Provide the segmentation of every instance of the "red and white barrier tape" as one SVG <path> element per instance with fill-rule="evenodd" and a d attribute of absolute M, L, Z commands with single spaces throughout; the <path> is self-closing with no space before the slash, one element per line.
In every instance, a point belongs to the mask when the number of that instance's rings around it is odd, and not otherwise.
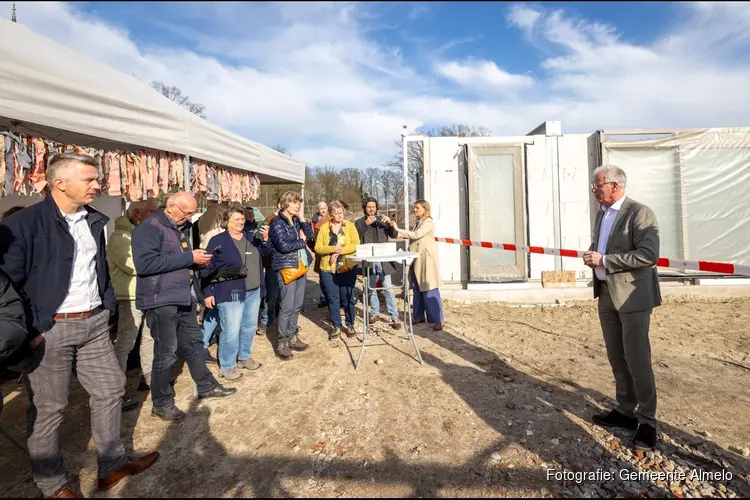
<path fill-rule="evenodd" d="M 485 242 L 451 238 L 445 238 L 435 237 L 436 241 L 445 243 L 484 248 L 491 248 L 509 251 L 550 255 L 575 258 L 583 258 L 585 251 L 550 248 L 534 246 L 518 246 L 514 244 L 498 243 Z M 663 258 L 659 258 L 656 266 L 660 267 L 675 268 L 735 275 L 750 276 L 750 266 L 706 261 L 691 261 Z"/>

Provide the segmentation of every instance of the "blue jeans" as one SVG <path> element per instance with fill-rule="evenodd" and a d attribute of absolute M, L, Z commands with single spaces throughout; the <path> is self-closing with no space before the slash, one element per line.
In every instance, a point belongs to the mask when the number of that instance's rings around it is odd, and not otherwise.
<path fill-rule="evenodd" d="M 246 291 L 244 300 L 234 300 L 217 304 L 218 312 L 222 327 L 222 332 L 219 342 L 218 357 L 220 369 L 231 369 L 236 368 L 237 360 L 244 361 L 251 357 L 252 350 L 261 298 L 260 293 L 260 287 Z"/>
<path fill-rule="evenodd" d="M 204 346 L 207 350 L 210 346 L 210 342 L 216 329 L 218 325 L 219 319 L 219 315 L 218 311 L 216 307 L 205 310 L 203 322 L 203 336 Z"/>
<path fill-rule="evenodd" d="M 279 286 L 276 274 L 270 267 L 265 270 L 265 282 L 266 294 L 263 306 L 261 310 L 260 319 L 261 326 L 271 326 L 274 321 L 276 310 L 276 306 L 278 302 L 280 294 Z"/>
<path fill-rule="evenodd" d="M 377 263 L 371 270 L 369 286 L 372 288 L 377 286 L 378 279 L 383 287 L 387 287 L 392 286 L 392 281 L 391 276 L 384 273 L 381 264 Z M 392 319 L 398 319 L 398 314 L 395 294 L 393 290 L 383 290 L 385 296 L 388 313 Z M 378 315 L 380 312 L 380 307 L 379 298 L 376 290 L 371 290 L 369 300 L 372 315 Z"/>
<path fill-rule="evenodd" d="M 354 289 L 358 270 L 352 270 L 345 273 L 337 274 L 321 271 L 319 276 L 322 284 L 327 289 L 329 312 L 329 317 L 335 328 L 342 328 L 341 315 L 341 306 L 344 306 L 346 322 L 350 326 L 354 326 L 355 316 L 355 302 Z"/>

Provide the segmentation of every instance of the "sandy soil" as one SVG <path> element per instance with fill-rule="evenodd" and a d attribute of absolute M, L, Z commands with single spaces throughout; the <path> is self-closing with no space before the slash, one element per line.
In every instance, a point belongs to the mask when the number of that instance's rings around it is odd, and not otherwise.
<path fill-rule="evenodd" d="M 177 382 L 177 405 L 190 414 L 183 423 L 169 424 L 150 416 L 150 395 L 136 393 L 143 406 L 123 415 L 122 438 L 136 454 L 157 449 L 162 457 L 151 469 L 102 494 L 95 491 L 96 455 L 90 431 L 87 395 L 75 381 L 61 431 L 61 446 L 74 482 L 86 496 L 128 497 L 347 496 L 584 496 L 647 495 L 651 496 L 750 495 L 750 458 L 741 455 L 750 444 L 750 375 L 750 363 L 750 300 L 669 300 L 653 314 L 651 336 L 661 422 L 659 452 L 643 457 L 627 449 L 633 433 L 595 429 L 587 421 L 592 413 L 613 406 L 614 386 L 603 343 L 594 301 L 559 307 L 510 307 L 494 303 L 464 305 L 445 301 L 446 328 L 438 333 L 421 324 L 415 328 L 424 363 L 418 365 L 412 345 L 401 333 L 377 323 L 359 372 L 352 367 L 358 353 L 358 339 L 327 341 L 327 309 L 316 308 L 317 284 L 310 281 L 301 337 L 312 346 L 286 363 L 275 358 L 268 337 L 256 337 L 253 356 L 265 366 L 234 383 L 240 392 L 225 401 L 194 402 L 187 370 Z M 665 483 L 646 480 L 587 481 L 581 484 L 546 479 L 548 468 L 571 471 L 700 469 L 732 472 L 732 480 Z M 5 439 L 0 438 L 0 496 L 38 496 L 25 457 Z M 13 436 L 24 436 L 26 400 L 22 387 L 6 382 L 2 424 Z M 129 389 L 137 386 L 138 370 L 129 375 Z"/>

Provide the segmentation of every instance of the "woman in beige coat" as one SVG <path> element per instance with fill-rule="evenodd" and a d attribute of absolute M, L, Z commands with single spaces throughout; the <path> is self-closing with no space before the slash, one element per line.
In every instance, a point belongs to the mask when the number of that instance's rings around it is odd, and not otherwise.
<path fill-rule="evenodd" d="M 398 231 L 398 237 L 410 239 L 409 250 L 421 254 L 413 262 L 409 275 L 414 293 L 413 316 L 416 323 L 422 323 L 426 321 L 435 330 L 442 330 L 444 319 L 439 287 L 442 283 L 440 277 L 438 256 L 435 241 L 435 231 L 429 203 L 424 200 L 417 200 L 414 209 L 417 222 L 413 231 L 399 229 L 394 221 L 390 220 L 390 225 Z"/>

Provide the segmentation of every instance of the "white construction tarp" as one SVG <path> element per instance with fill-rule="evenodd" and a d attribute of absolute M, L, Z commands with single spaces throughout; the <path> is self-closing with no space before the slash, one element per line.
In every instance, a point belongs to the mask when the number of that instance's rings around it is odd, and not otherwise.
<path fill-rule="evenodd" d="M 220 165 L 256 173 L 263 183 L 304 183 L 305 167 L 303 162 L 222 129 L 196 116 L 163 96 L 143 81 L 78 53 L 62 45 L 35 33 L 23 25 L 0 19 L 0 125 L 31 134 L 38 134 L 70 144 L 107 149 L 149 148 L 182 154 Z"/>

